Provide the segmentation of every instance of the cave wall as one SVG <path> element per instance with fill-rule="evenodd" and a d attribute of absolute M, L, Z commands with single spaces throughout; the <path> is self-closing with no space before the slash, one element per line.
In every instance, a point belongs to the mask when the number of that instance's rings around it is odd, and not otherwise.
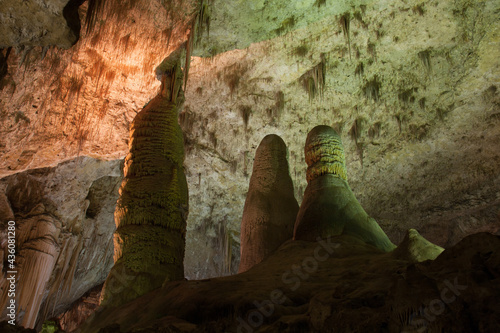
<path fill-rule="evenodd" d="M 68 50 L 60 49 L 57 42 L 47 44 L 1 44 L 0 49 L 4 57 L 10 52 L 6 60 L 7 72 L 0 80 L 0 121 L 4 134 L 0 140 L 0 176 L 40 167 L 55 166 L 60 162 L 80 156 L 88 156 L 110 160 L 125 157 L 128 145 L 128 130 L 131 122 L 143 106 L 155 96 L 160 83 L 156 78 L 154 70 L 166 56 L 186 40 L 186 34 L 192 26 L 186 12 L 190 12 L 189 1 L 143 1 L 127 0 L 114 7 L 113 2 L 106 2 L 97 19 L 90 29 L 85 23 L 87 1 L 78 8 L 80 24 L 80 39 Z M 37 16 L 25 15 L 22 25 L 29 25 L 32 20 L 37 20 Z M 43 30 L 38 30 L 37 34 L 43 34 Z"/>
<path fill-rule="evenodd" d="M 97 285 L 102 284 L 113 264 L 113 234 L 115 227 L 113 220 L 114 207 L 118 196 L 118 190 L 122 177 L 122 160 L 102 161 L 86 157 L 81 157 L 60 164 L 53 168 L 39 168 L 5 177 L 0 180 L 0 190 L 3 206 L 10 208 L 10 214 L 1 215 L 2 227 L 7 220 L 14 220 L 16 224 L 16 241 L 17 251 L 15 265 L 18 279 L 16 299 L 19 323 L 26 327 L 34 327 L 37 322 L 41 324 L 46 319 L 59 314 L 66 309 L 86 292 Z M 8 300 L 6 274 L 0 277 L 0 298 L 2 309 L 6 309 L 6 304 Z M 7 262 L 7 233 L 2 232 L 0 242 L 1 246 L 2 262 Z M 6 318 L 6 311 L 2 310 L 2 320 Z M 9 211 L 2 208 L 2 213 Z"/>
<path fill-rule="evenodd" d="M 0 19 L 2 23 L 0 26 L 0 49 L 11 47 L 18 47 L 24 51 L 37 46 L 45 47 L 54 46 L 66 49 L 70 48 L 78 39 L 80 26 L 79 21 L 72 20 L 79 6 L 84 1 L 78 0 L 59 0 L 43 1 L 29 0 L 25 1 L 5 0 L 2 3 L 2 9 L 0 12 Z"/>
<path fill-rule="evenodd" d="M 498 84 L 499 80 L 499 50 L 498 4 L 493 1 L 474 2 L 468 1 L 378 1 L 355 3 L 337 11 L 314 23 L 262 42 L 252 44 L 246 49 L 230 51 L 208 59 L 198 58 L 192 61 L 184 111 L 180 114 L 180 123 L 186 134 L 186 164 L 190 194 L 190 211 L 186 259 L 192 266 L 186 268 L 187 276 L 198 278 L 232 272 L 237 264 L 240 221 L 256 146 L 265 135 L 275 133 L 283 138 L 290 151 L 290 168 L 297 198 L 300 203 L 306 183 L 303 148 L 307 132 L 316 125 L 327 124 L 338 130 L 344 141 L 350 185 L 366 211 L 377 220 L 397 245 L 409 227 L 417 228 L 428 239 L 444 247 L 452 246 L 466 235 L 480 231 L 500 232 L 500 174 L 498 169 L 500 133 Z"/>
<path fill-rule="evenodd" d="M 185 133 L 185 170 L 191 195 L 185 261 L 186 276 L 191 279 L 232 274 L 238 269 L 240 223 L 256 147 L 266 134 L 279 134 L 288 146 L 290 170 L 299 204 L 306 184 L 303 148 L 308 131 L 318 124 L 328 124 L 340 132 L 344 143 L 349 184 L 366 211 L 377 220 L 394 243 L 399 243 L 410 226 L 419 230 L 424 237 L 446 248 L 471 233 L 481 231 L 500 232 L 500 151 L 499 45 L 498 2 L 493 0 L 392 1 L 239 1 L 225 2 L 214 0 L 207 3 L 210 10 L 210 34 L 203 33 L 194 54 L 208 57 L 192 57 L 184 108 L 178 120 Z M 80 39 L 68 51 L 52 47 L 45 51 L 43 42 L 25 45 L 26 53 L 20 44 L 1 44 L 14 47 L 7 56 L 7 48 L 1 51 L 8 68 L 0 83 L 0 155 L 0 174 L 4 183 L 12 177 L 35 173 L 45 197 L 58 197 L 53 206 L 44 204 L 46 212 L 56 217 L 72 245 L 59 244 L 61 253 L 52 278 L 72 283 L 69 299 L 47 300 L 50 309 L 57 303 L 61 309 L 106 276 L 110 266 L 104 264 L 93 266 L 92 280 L 85 277 L 87 259 L 77 260 L 73 282 L 57 269 L 64 258 L 93 254 L 93 248 L 82 243 L 88 237 L 102 237 L 103 263 L 113 254 L 104 241 L 114 230 L 112 214 L 117 200 L 111 186 L 120 182 L 119 162 L 127 152 L 129 125 L 139 110 L 155 95 L 160 84 L 153 71 L 163 58 L 185 41 L 192 26 L 182 2 L 148 1 L 125 1 L 122 7 L 107 6 L 92 31 L 80 30 Z M 88 198 L 91 183 L 108 176 L 98 188 L 106 188 L 107 200 L 101 200 L 106 214 L 99 217 L 100 233 L 95 231 L 96 209 Z M 82 27 L 87 3 L 78 8 Z M 82 155 L 84 163 L 72 159 Z"/>

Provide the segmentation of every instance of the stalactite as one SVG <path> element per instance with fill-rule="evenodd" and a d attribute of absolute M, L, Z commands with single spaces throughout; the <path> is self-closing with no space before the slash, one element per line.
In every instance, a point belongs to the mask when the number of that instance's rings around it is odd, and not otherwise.
<path fill-rule="evenodd" d="M 99 17 L 103 11 L 105 3 L 105 0 L 89 0 L 88 5 L 88 7 L 85 20 L 87 33 L 91 33 L 94 28 L 96 22 Z"/>
<path fill-rule="evenodd" d="M 184 99 L 182 88 L 183 78 L 180 61 L 183 50 L 178 49 L 162 62 L 155 71 L 162 81 L 160 92 L 134 119 L 130 130 L 129 153 L 125 159 L 124 176 L 115 213 L 115 221 L 117 228 L 114 238 L 115 246 L 114 265 L 104 285 L 101 304 L 107 306 L 116 306 L 161 286 L 165 280 L 178 280 L 184 277 L 183 263 L 187 214 L 188 210 L 188 192 L 186 179 L 183 169 L 184 153 L 182 132 L 178 123 L 178 110 Z"/>
<path fill-rule="evenodd" d="M 326 59 L 323 53 L 321 56 L 320 62 L 301 76 L 299 79 L 299 81 L 308 94 L 310 102 L 318 93 L 321 97 L 322 96 L 325 84 L 326 64 Z"/>
<path fill-rule="evenodd" d="M 192 52 L 194 47 L 198 44 L 202 37 L 204 30 L 206 30 L 208 36 L 210 28 L 210 0 L 199 0 L 198 9 L 190 24 L 191 27 L 186 44 L 186 50 L 184 72 L 184 92 L 186 89 L 189 72 Z"/>

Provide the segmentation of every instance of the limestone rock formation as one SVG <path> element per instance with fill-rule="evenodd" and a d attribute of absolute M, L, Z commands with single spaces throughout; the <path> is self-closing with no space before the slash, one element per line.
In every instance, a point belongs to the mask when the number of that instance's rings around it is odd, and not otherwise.
<path fill-rule="evenodd" d="M 102 285 L 98 285 L 98 286 L 92 289 L 75 302 L 73 304 L 71 308 L 57 318 L 58 323 L 61 329 L 65 332 L 72 332 L 76 329 L 95 312 L 99 305 L 100 296 L 102 288 Z"/>
<path fill-rule="evenodd" d="M 246 271 L 263 260 L 275 251 L 284 242 L 293 237 L 293 228 L 299 207 L 294 195 L 293 184 L 289 172 L 287 147 L 283 140 L 277 135 L 272 134 L 264 137 L 256 151 L 248 192 L 245 203 L 241 225 L 240 243 L 241 255 L 239 273 Z"/>
<path fill-rule="evenodd" d="M 4 272 L 4 263 L 8 258 L 7 254 L 8 236 L 8 222 L 14 220 L 14 214 L 11 207 L 8 199 L 4 192 L 0 192 L 0 262 L 0 270 Z"/>
<path fill-rule="evenodd" d="M 343 138 L 350 187 L 368 214 L 375 218 L 393 242 L 399 245 L 411 226 L 434 243 L 449 249 L 467 235 L 481 231 L 500 234 L 500 158 L 499 69 L 500 31 L 498 22 L 499 0 L 414 0 L 292 1 L 286 0 L 204 1 L 211 16 L 210 38 L 201 38 L 202 54 L 211 55 L 234 47 L 238 48 L 207 59 L 193 58 L 181 125 L 186 134 L 186 174 L 190 188 L 190 206 L 186 250 L 185 271 L 188 278 L 206 278 L 234 273 L 239 261 L 239 230 L 254 152 L 263 136 L 278 132 L 290 149 L 290 170 L 299 204 L 306 186 L 303 139 L 312 125 L 331 124 Z M 54 205 L 43 205 L 63 223 L 60 255 L 44 309 L 57 314 L 94 285 L 103 281 L 112 265 L 112 216 L 116 202 L 120 171 L 111 171 L 128 153 L 128 129 L 137 112 L 155 95 L 158 84 L 152 72 L 162 59 L 186 39 L 193 8 L 185 1 L 139 0 L 105 1 L 106 7 L 92 32 L 83 32 L 79 41 L 68 50 L 41 47 L 52 44 L 53 28 L 64 38 L 63 13 L 38 19 L 46 12 L 81 0 L 2 0 L 0 7 L 1 37 L 14 41 L 0 52 L 0 175 L 4 177 L 25 171 L 40 180 L 45 193 L 56 200 Z M 6 16 L 21 17 L 10 8 L 29 9 L 29 18 L 19 22 Z M 322 85 L 313 99 L 308 95 L 317 80 Z M 103 189 L 96 200 L 87 197 L 90 189 Z M 69 285 L 72 259 L 77 260 L 73 282 Z M 83 24 L 88 0 L 78 10 Z M 182 18 L 172 24 L 172 14 Z"/>
<path fill-rule="evenodd" d="M 10 208 L 10 203 L 7 197 L 4 192 L 0 192 L 0 216 L 2 220 L 0 222 L 7 222 L 10 220 L 14 220 L 14 214 L 11 207 Z"/>
<path fill-rule="evenodd" d="M 186 174 L 190 185 L 191 208 L 186 251 L 186 276 L 196 278 L 234 273 L 239 260 L 239 230 L 252 162 L 251 154 L 265 135 L 278 132 L 293 152 L 303 148 L 303 135 L 315 124 L 331 124 L 344 138 L 350 187 L 365 209 L 382 227 L 395 243 L 402 242 L 409 227 L 417 227 L 425 238 L 444 247 L 454 245 L 466 235 L 480 231 L 500 232 L 498 220 L 500 175 L 498 166 L 500 154 L 496 144 L 500 139 L 498 106 L 499 100 L 499 58 L 498 1 L 443 0 L 403 1 L 317 1 L 258 0 L 238 3 L 205 1 L 211 20 L 209 38 L 201 38 L 202 54 L 211 55 L 235 47 L 239 48 L 207 59 L 193 57 L 182 126 L 187 136 Z M 41 10 L 30 11 L 30 25 L 19 24 L 9 19 L 0 28 L 19 27 L 17 33 L 30 33 L 29 45 L 38 45 L 30 53 L 13 43 L 12 48 L 0 51 L 9 70 L 0 65 L 0 118 L 3 132 L 0 138 L 0 174 L 4 176 L 32 168 L 53 167 L 78 155 L 101 159 L 123 159 L 128 150 L 128 129 L 136 114 L 156 93 L 157 81 L 152 73 L 165 55 L 185 41 L 193 8 L 186 1 L 124 0 L 120 2 L 108 1 L 92 33 L 82 31 L 80 40 L 68 50 L 53 48 L 44 53 L 42 46 L 51 36 L 52 27 L 63 19 L 39 19 Z M 303 153 L 290 154 L 289 163 L 297 200 L 301 202 L 306 185 Z M 303 84 L 322 68 L 324 83 L 321 98 L 310 98 Z M 31 9 L 43 3 L 50 8 L 62 8 L 68 0 L 23 1 Z M 224 248 L 231 249 L 233 271 L 224 270 L 221 253 Z M 0 9 L 1 16 L 20 6 L 18 0 L 3 0 Z M 78 9 L 83 27 L 88 0 Z M 219 230 L 224 230 L 230 242 L 219 242 Z M 181 19 L 172 24 L 172 13 Z"/>
<path fill-rule="evenodd" d="M 60 232 L 61 223 L 52 216 L 45 214 L 45 208 L 42 204 L 38 204 L 30 213 L 26 218 L 17 221 L 18 225 L 16 229 L 16 253 L 15 262 L 11 270 L 10 267 L 5 271 L 15 271 L 18 273 L 12 274 L 8 274 L 4 277 L 9 277 L 13 276 L 19 289 L 15 294 L 17 317 L 17 322 L 24 327 L 34 328 L 42 304 L 49 280 L 53 274 L 53 270 L 57 261 L 59 253 L 59 247 L 58 240 Z M 0 305 L 3 310 L 2 317 L 8 313 L 7 306 L 10 300 L 9 293 L 9 287 L 10 281 L 6 278 L 2 278 L 0 287 L 2 291 L 0 301 Z"/>
<path fill-rule="evenodd" d="M 209 332 L 265 332 L 269 333 L 294 332 L 420 332 L 497 332 L 498 326 L 500 285 L 497 281 L 500 277 L 500 237 L 485 233 L 470 235 L 453 247 L 445 250 L 436 260 L 416 263 L 403 260 L 392 253 L 384 253 L 356 238 L 348 235 L 336 236 L 322 242 L 289 241 L 262 263 L 242 274 L 198 281 L 171 281 L 163 287 L 121 307 L 100 312 L 78 332 L 84 333 Z"/>
<path fill-rule="evenodd" d="M 117 201 L 120 176 L 120 161 L 107 162 L 84 157 L 60 164 L 54 168 L 37 169 L 11 175 L 0 180 L 0 246 L 2 254 L 2 264 L 9 264 L 7 254 L 8 235 L 6 226 L 8 221 L 16 221 L 16 260 L 14 264 L 16 272 L 16 302 L 18 306 L 17 324 L 40 329 L 44 321 L 63 312 L 87 291 L 103 282 L 112 265 L 112 237 L 114 229 L 113 212 L 109 207 Z M 9 275 L 1 274 L 0 281 L 1 320 L 10 319 L 5 316 L 5 302 L 10 299 L 6 293 L 6 279 Z M 10 267 L 4 266 L 2 271 L 7 272 Z M 74 170 L 85 170 L 79 173 Z"/>
<path fill-rule="evenodd" d="M 319 238 L 326 238 L 344 234 L 356 237 L 384 251 L 392 251 L 395 247 L 374 219 L 366 213 L 354 195 L 347 182 L 344 152 L 340 136 L 330 126 L 320 125 L 312 129 L 308 134 L 305 146 L 305 156 L 308 167 L 307 176 L 308 185 L 305 191 L 303 200 L 298 213 L 294 229 L 294 239 L 301 240 L 315 241 Z"/>
<path fill-rule="evenodd" d="M 72 0 L 30 1 L 21 2 L 13 0 L 3 0 L 0 15 L 0 19 L 2 23 L 0 26 L 0 49 L 12 46 L 20 46 L 30 48 L 37 46 L 56 46 L 64 48 L 69 48 L 76 42 L 79 34 L 78 10 L 78 1 Z M 73 29 L 75 24 L 78 24 L 78 29 Z M 76 19 L 73 17 L 76 12 Z"/>
<path fill-rule="evenodd" d="M 180 61 L 182 50 L 180 49 L 167 58 L 162 67 L 162 85 L 159 93 L 136 117 L 130 128 L 130 151 L 125 159 L 124 176 L 115 212 L 115 221 L 117 229 L 114 238 L 114 265 L 105 283 L 101 304 L 108 306 L 116 306 L 142 295 L 151 290 L 160 287 L 164 281 L 178 280 L 184 278 L 184 268 L 183 264 L 185 241 L 186 223 L 188 211 L 188 190 L 183 168 L 184 155 L 183 136 L 177 120 L 179 106 L 185 101 L 182 89 L 182 71 Z"/>
<path fill-rule="evenodd" d="M 398 245 L 397 249 L 394 250 L 395 255 L 411 262 L 421 262 L 427 260 L 434 260 L 445 250 L 441 247 L 433 244 L 420 235 L 415 229 L 409 229 L 406 236 L 403 241 L 403 242 Z"/>

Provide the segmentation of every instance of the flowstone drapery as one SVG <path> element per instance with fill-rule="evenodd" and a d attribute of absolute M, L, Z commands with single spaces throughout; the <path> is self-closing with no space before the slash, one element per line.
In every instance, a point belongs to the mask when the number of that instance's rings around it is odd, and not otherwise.
<path fill-rule="evenodd" d="M 279 136 L 273 134 L 265 136 L 256 151 L 252 174 L 244 208 L 241 226 L 241 257 L 239 269 L 240 273 L 246 271 L 270 255 L 285 241 L 292 238 L 294 222 L 298 211 L 298 204 L 294 196 L 293 183 L 289 173 L 286 144 Z"/>
<path fill-rule="evenodd" d="M 17 253 L 14 265 L 16 273 L 3 275 L 0 281 L 0 305 L 2 305 L 2 318 L 9 312 L 7 308 L 12 295 L 9 291 L 10 282 L 15 281 L 18 290 L 14 293 L 17 314 L 16 322 L 23 327 L 34 328 L 43 301 L 45 297 L 45 291 L 58 257 L 60 249 L 57 241 L 60 231 L 61 224 L 54 217 L 44 213 L 46 208 L 42 204 L 38 204 L 26 218 L 17 220 L 16 238 Z M 6 265 L 5 272 L 13 270 Z"/>
<path fill-rule="evenodd" d="M 183 259 L 184 255 L 186 224 L 188 209 L 188 191 L 186 179 L 183 169 L 184 153 L 182 131 L 178 124 L 178 110 L 184 99 L 182 88 L 183 78 L 180 61 L 182 52 L 180 48 L 163 61 L 156 71 L 162 82 L 160 92 L 135 118 L 130 129 L 129 154 L 125 157 L 124 176 L 115 213 L 115 223 L 117 228 L 114 238 L 115 244 L 114 265 L 105 283 L 101 304 L 107 306 L 115 306 L 133 299 L 161 286 L 164 281 L 184 279 Z"/>
<path fill-rule="evenodd" d="M 330 126 L 320 125 L 312 129 L 307 136 L 305 147 L 305 158 L 308 166 L 307 173 L 308 184 L 305 191 L 304 196 L 296 221 L 294 231 L 294 239 L 299 240 L 316 241 L 318 237 L 323 238 L 345 234 L 354 236 L 386 252 L 395 248 L 387 236 L 374 219 L 367 214 L 354 195 L 347 182 L 344 152 L 340 136 Z"/>

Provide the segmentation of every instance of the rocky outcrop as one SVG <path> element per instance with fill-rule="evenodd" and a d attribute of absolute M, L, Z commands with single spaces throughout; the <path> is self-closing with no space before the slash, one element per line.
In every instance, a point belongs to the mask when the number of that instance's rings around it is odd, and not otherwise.
<path fill-rule="evenodd" d="M 407 332 L 426 331 L 435 332 L 446 330 L 454 332 L 495 332 L 498 326 L 496 319 L 500 313 L 500 306 L 497 301 L 500 290 L 498 282 L 500 275 L 500 237 L 485 233 L 468 236 L 455 246 L 446 250 L 434 260 L 416 264 L 397 257 L 392 253 L 384 253 L 354 237 L 344 235 L 317 242 L 289 241 L 265 261 L 246 272 L 235 276 L 197 281 L 184 281 L 170 282 L 163 287 L 119 308 L 96 313 L 95 318 L 79 331 L 84 333 L 105 332 L 245 332 Z"/>
<path fill-rule="evenodd" d="M 403 241 L 398 246 L 394 251 L 395 255 L 404 259 L 411 262 L 422 262 L 426 260 L 433 260 L 437 258 L 444 250 L 443 248 L 433 244 L 424 238 L 414 229 L 409 229 Z"/>
<path fill-rule="evenodd" d="M 180 280 L 184 278 L 184 256 L 186 225 L 188 213 L 188 190 L 183 168 L 184 155 L 183 136 L 177 121 L 178 111 L 184 100 L 182 88 L 183 78 L 180 59 L 182 53 L 180 49 L 168 57 L 163 63 L 161 74 L 162 85 L 159 93 L 135 118 L 130 129 L 130 151 L 125 159 L 124 176 L 115 212 L 115 223 L 117 228 L 114 238 L 114 265 L 104 285 L 101 305 L 106 306 L 118 306 L 161 286 L 164 281 Z"/>
<path fill-rule="evenodd" d="M 319 239 L 346 234 L 356 237 L 384 251 L 392 251 L 395 247 L 374 219 L 367 214 L 354 195 L 347 182 L 347 175 L 345 164 L 344 150 L 340 136 L 330 126 L 320 125 L 312 129 L 308 134 L 305 146 L 305 156 L 308 167 L 307 176 L 308 185 L 305 190 L 304 197 L 297 216 L 294 229 L 294 239 L 312 241 Z"/>
<path fill-rule="evenodd" d="M 299 207 L 294 195 L 293 183 L 290 177 L 288 163 L 288 153 L 286 145 L 279 136 L 271 134 L 264 137 L 256 151 L 248 192 L 245 203 L 241 225 L 240 244 L 241 254 L 240 258 L 239 273 L 246 271 L 266 258 L 271 254 L 283 243 L 293 237 L 293 227 Z"/>
<path fill-rule="evenodd" d="M 55 46 L 67 49 L 75 43 L 79 35 L 79 20 L 77 10 L 82 1 L 76 0 L 25 1 L 23 2 L 7 0 L 2 2 L 2 9 L 0 15 L 0 19 L 2 23 L 0 27 L 0 49 L 6 48 L 10 46 L 32 48 L 35 46 L 40 46 L 44 47 Z M 76 23 L 78 25 L 78 29 L 72 29 Z M 76 13 L 76 20 L 73 14 Z M 69 23 L 67 19 L 71 20 Z"/>
<path fill-rule="evenodd" d="M 101 295 L 102 285 L 99 285 L 89 291 L 79 299 L 73 303 L 70 309 L 57 317 L 57 321 L 61 329 L 65 332 L 71 332 L 78 328 L 86 320 L 95 312 L 99 305 L 100 295 Z"/>
<path fill-rule="evenodd" d="M 16 259 L 14 263 L 16 274 L 16 284 L 17 324 L 40 329 L 44 321 L 63 312 L 75 301 L 91 288 L 103 282 L 112 264 L 112 235 L 115 228 L 113 221 L 113 212 L 118 194 L 119 181 L 121 180 L 120 161 L 105 162 L 85 157 L 63 163 L 54 168 L 37 169 L 12 175 L 0 180 L 0 218 L 2 226 L 7 226 L 7 221 L 14 221 L 16 226 Z M 0 277 L 2 310 L 2 320 L 9 319 L 5 315 L 5 302 L 10 300 L 5 290 L 7 274 Z M 8 236 L 6 228 L 2 228 L 1 237 L 2 263 L 7 263 L 7 253 Z M 11 267 L 4 267 L 2 271 L 7 271 Z M 74 172 L 78 169 L 85 172 Z"/>

